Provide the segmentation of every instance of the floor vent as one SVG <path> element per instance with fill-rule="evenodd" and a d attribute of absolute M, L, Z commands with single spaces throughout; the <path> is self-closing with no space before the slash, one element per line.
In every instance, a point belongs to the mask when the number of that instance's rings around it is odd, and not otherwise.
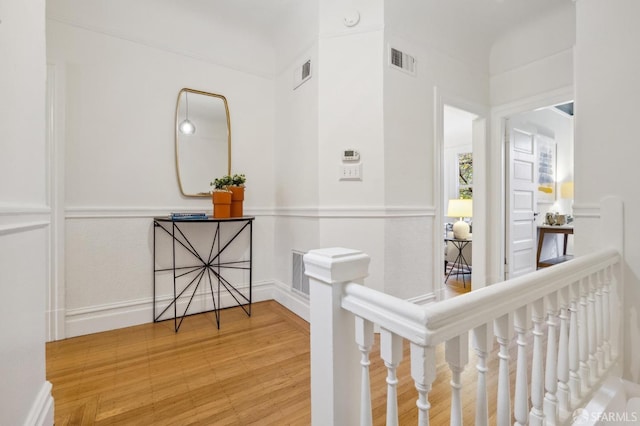
<path fill-rule="evenodd" d="M 414 57 L 406 53 L 392 47 L 390 47 L 389 56 L 389 60 L 391 68 L 395 68 L 415 76 L 416 70 L 416 61 Z"/>
<path fill-rule="evenodd" d="M 309 280 L 305 273 L 305 269 L 303 260 L 304 252 L 296 251 L 294 250 L 292 253 L 292 290 L 297 293 L 309 298 Z"/>

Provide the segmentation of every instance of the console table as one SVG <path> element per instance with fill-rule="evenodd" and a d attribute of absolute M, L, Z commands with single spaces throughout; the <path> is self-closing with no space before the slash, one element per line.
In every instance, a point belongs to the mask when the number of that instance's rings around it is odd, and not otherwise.
<path fill-rule="evenodd" d="M 537 268 L 548 267 L 572 259 L 573 255 L 567 255 L 567 250 L 568 236 L 574 233 L 572 225 L 541 225 L 537 227 L 539 231 L 537 253 Z M 563 234 L 564 236 L 563 255 L 550 259 L 540 260 L 545 234 Z"/>
<path fill-rule="evenodd" d="M 153 217 L 153 253 L 154 271 L 153 318 L 155 322 L 173 319 L 176 333 L 186 316 L 214 311 L 217 327 L 220 328 L 221 290 L 225 291 L 235 302 L 234 306 L 240 306 L 248 316 L 251 316 L 252 290 L 252 228 L 254 217 L 245 217 L 225 219 L 208 218 L 188 219 L 181 219 L 169 217 Z M 160 268 L 157 263 L 158 240 L 157 231 L 169 236 L 171 243 L 171 260 Z M 157 293 L 158 288 L 157 275 L 172 272 L 173 293 L 166 306 L 166 297 L 159 301 Z M 197 295 L 202 297 L 203 291 L 206 298 L 210 295 L 213 308 L 190 313 L 189 308 Z M 233 282 L 237 275 L 248 273 L 248 287 L 246 282 Z M 244 240 L 245 246 L 248 238 L 248 247 L 241 246 Z"/>

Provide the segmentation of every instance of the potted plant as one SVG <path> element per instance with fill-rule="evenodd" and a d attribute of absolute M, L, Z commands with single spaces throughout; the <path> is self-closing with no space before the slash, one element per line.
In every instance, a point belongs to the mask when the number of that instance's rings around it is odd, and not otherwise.
<path fill-rule="evenodd" d="M 231 178 L 231 185 L 227 187 L 232 192 L 231 213 L 231 217 L 243 217 L 243 206 L 245 187 L 246 178 L 244 174 L 234 174 Z"/>
<path fill-rule="evenodd" d="M 231 217 L 231 206 L 232 192 L 228 189 L 232 183 L 232 176 L 226 175 L 222 177 L 214 179 L 214 181 L 209 183 L 213 188 L 212 194 L 213 210 L 213 218 L 227 218 Z"/>

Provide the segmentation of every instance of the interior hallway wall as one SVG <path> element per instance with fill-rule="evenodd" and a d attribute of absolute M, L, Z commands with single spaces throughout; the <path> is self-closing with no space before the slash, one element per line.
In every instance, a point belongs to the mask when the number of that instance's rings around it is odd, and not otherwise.
<path fill-rule="evenodd" d="M 576 3 L 577 11 L 576 75 L 576 129 L 575 176 L 580 185 L 575 188 L 575 204 L 591 214 L 577 219 L 576 228 L 576 249 L 584 253 L 597 246 L 598 235 L 589 216 L 598 215 L 593 208 L 603 196 L 618 195 L 624 202 L 624 308 L 625 376 L 636 383 L 640 382 L 640 359 L 637 355 L 640 350 L 640 241 L 636 236 L 640 234 L 640 199 L 637 195 L 637 174 L 640 149 L 636 132 L 632 124 L 637 121 L 640 86 L 637 77 L 640 73 L 640 58 L 637 47 L 640 31 L 635 18 L 640 15 L 640 3 L 633 0 L 620 0 L 605 2 L 594 0 L 581 0 Z"/>
<path fill-rule="evenodd" d="M 402 288 L 398 294 L 404 297 L 435 292 L 441 283 L 439 271 L 443 269 L 434 263 L 438 257 L 434 251 L 443 248 L 442 233 L 438 223 L 436 183 L 442 170 L 441 150 L 437 146 L 436 134 L 436 88 L 440 97 L 445 97 L 482 108 L 488 106 L 489 98 L 489 45 L 479 37 L 474 37 L 471 31 L 463 30 L 457 17 L 444 14 L 438 2 L 411 1 L 407 2 L 385 2 L 385 38 L 383 46 L 384 92 L 384 136 L 385 204 L 392 217 L 386 223 L 385 281 Z M 415 76 L 389 66 L 389 47 L 393 47 L 415 57 L 417 65 Z"/>
<path fill-rule="evenodd" d="M 45 47 L 45 4 L 43 0 L 25 2 L 21 0 L 6 0 L 0 6 L 0 56 L 3 64 L 0 68 L 0 91 L 2 98 L 0 105 L 0 126 L 2 130 L 0 164 L 0 286 L 2 290 L 0 342 L 0 424 L 7 425 L 36 424 L 53 425 L 53 402 L 50 383 L 46 381 L 45 360 L 45 310 L 50 262 L 48 247 L 50 239 L 50 202 L 47 184 L 47 161 L 51 147 L 47 146 L 45 136 L 45 94 L 46 72 Z"/>
<path fill-rule="evenodd" d="M 492 190 L 488 206 L 488 235 L 504 236 L 503 214 L 504 205 L 502 200 L 504 170 L 503 157 L 503 127 L 495 113 L 505 110 L 523 112 L 531 109 L 522 105 L 537 103 L 536 107 L 548 107 L 547 98 L 551 96 L 564 96 L 566 89 L 574 86 L 574 53 L 576 20 L 574 3 L 567 3 L 559 12 L 539 18 L 505 34 L 492 45 L 490 55 L 490 95 L 492 111 L 491 136 L 489 150 L 489 186 Z M 504 257 L 503 241 L 500 237 L 489 239 L 488 252 L 488 282 L 498 282 L 504 279 L 501 270 Z M 571 100 L 563 97 L 562 102 Z"/>
<path fill-rule="evenodd" d="M 152 279 L 153 230 L 152 217 L 183 210 L 212 212 L 211 198 L 189 198 L 181 195 L 177 181 L 174 153 L 174 113 L 178 93 L 183 86 L 227 96 L 230 111 L 232 139 L 232 173 L 245 173 L 248 177 L 245 212 L 257 216 L 254 226 L 254 300 L 271 295 L 260 293 L 261 286 L 269 285 L 273 277 L 273 147 L 275 106 L 273 78 L 259 74 L 273 73 L 273 50 L 269 44 L 254 40 L 251 48 L 234 58 L 218 56 L 211 52 L 194 53 L 181 45 L 166 45 L 156 28 L 146 28 L 170 18 L 171 9 L 154 8 L 154 19 L 144 23 L 117 18 L 128 15 L 129 3 L 110 3 L 109 12 L 103 13 L 101 2 L 84 2 L 76 10 L 63 3 L 53 3 L 48 11 L 47 32 L 48 61 L 65 68 L 66 133 L 62 141 L 64 148 L 66 236 L 65 257 L 66 282 L 65 313 L 66 337 L 152 321 Z M 192 26 L 199 30 L 197 18 L 177 22 L 181 33 Z M 255 50 L 251 65 L 241 62 Z M 238 68 L 253 66 L 254 73 Z M 225 46 L 216 46 L 224 54 Z"/>

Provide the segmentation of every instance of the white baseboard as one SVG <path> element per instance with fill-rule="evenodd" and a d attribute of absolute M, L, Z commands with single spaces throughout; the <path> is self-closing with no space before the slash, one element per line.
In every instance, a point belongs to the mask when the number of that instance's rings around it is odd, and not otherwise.
<path fill-rule="evenodd" d="M 54 424 L 54 401 L 51 393 L 52 385 L 49 381 L 45 381 L 42 386 L 32 406 L 24 424 L 31 426 L 49 426 Z"/>
<path fill-rule="evenodd" d="M 121 303 L 92 306 L 87 308 L 67 310 L 65 325 L 66 338 L 95 333 L 153 322 L 153 299 L 141 299 Z M 289 285 L 278 281 L 262 281 L 253 285 L 252 296 L 252 303 L 274 300 L 301 318 L 308 322 L 310 321 L 310 306 L 309 299 L 293 291 Z M 192 306 L 203 307 L 211 310 L 212 304 L 207 294 L 201 294 L 194 297 Z M 416 304 L 424 304 L 433 302 L 437 300 L 435 293 L 429 293 L 407 300 Z M 237 303 L 228 294 L 222 293 L 220 306 L 226 307 L 233 306 Z M 178 302 L 178 312 L 184 311 L 189 299 L 185 297 Z M 165 296 L 162 300 L 167 304 L 167 300 Z"/>
<path fill-rule="evenodd" d="M 291 287 L 281 282 L 274 281 L 272 285 L 272 299 L 276 301 L 295 314 L 308 322 L 310 321 L 310 310 L 309 299 L 302 296 L 292 291 Z"/>
<path fill-rule="evenodd" d="M 153 322 L 153 300 L 148 298 L 119 303 L 99 305 L 78 309 L 70 309 L 66 311 L 65 330 L 65 337 L 67 338 L 148 323 Z M 271 300 L 275 300 L 294 313 L 307 321 L 309 320 L 309 309 L 308 300 L 294 293 L 284 284 L 271 281 L 253 283 L 252 298 L 253 303 Z M 209 296 L 203 294 L 195 296 L 191 306 L 204 307 L 203 311 L 213 308 Z M 228 293 L 224 292 L 221 295 L 221 307 L 235 306 L 236 302 Z M 183 311 L 189 299 L 185 297 L 178 302 L 178 311 Z M 163 301 L 168 304 L 166 296 Z"/>

